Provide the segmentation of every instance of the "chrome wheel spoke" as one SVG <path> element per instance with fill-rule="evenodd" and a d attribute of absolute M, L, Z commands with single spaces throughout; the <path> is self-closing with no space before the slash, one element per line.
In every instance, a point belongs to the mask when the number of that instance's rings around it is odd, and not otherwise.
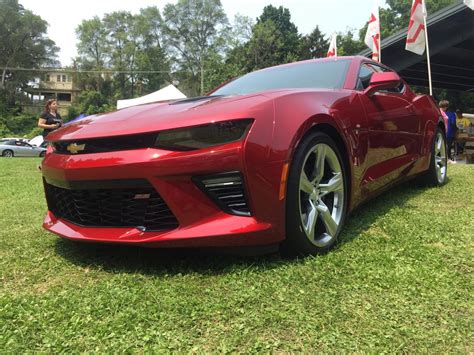
<path fill-rule="evenodd" d="M 437 166 L 442 167 L 446 165 L 446 159 L 440 156 L 436 156 L 435 159 Z"/>
<path fill-rule="evenodd" d="M 326 154 L 326 146 L 324 145 L 320 145 L 314 150 L 315 156 L 316 154 L 315 165 L 315 176 L 314 181 L 315 183 L 319 183 L 323 177 L 324 175 L 324 169 Z"/>
<path fill-rule="evenodd" d="M 306 233 L 310 238 L 314 238 L 315 231 L 318 213 L 316 207 L 310 199 L 309 203 L 311 207 L 309 209 L 308 213 L 307 222 L 304 226 Z"/>
<path fill-rule="evenodd" d="M 311 194 L 313 191 L 314 186 L 309 180 L 304 170 L 303 170 L 301 174 L 300 181 L 300 190 L 306 193 L 307 194 Z"/>
<path fill-rule="evenodd" d="M 436 148 L 436 153 L 439 153 L 441 151 L 443 140 L 440 136 L 437 137 Z"/>
<path fill-rule="evenodd" d="M 327 233 L 331 236 L 335 236 L 338 228 L 338 224 L 333 218 L 331 213 L 329 209 L 324 203 L 324 202 L 320 201 L 317 207 L 317 209 L 326 228 Z"/>
<path fill-rule="evenodd" d="M 320 191 L 320 197 L 322 197 L 328 194 L 328 193 L 342 191 L 344 186 L 343 187 L 343 182 L 342 173 L 336 173 L 327 183 L 319 185 Z"/>

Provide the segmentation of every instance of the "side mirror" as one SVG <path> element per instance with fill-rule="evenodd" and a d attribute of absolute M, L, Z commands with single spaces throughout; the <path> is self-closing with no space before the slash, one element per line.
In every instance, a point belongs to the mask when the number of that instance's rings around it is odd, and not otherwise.
<path fill-rule="evenodd" d="M 377 72 L 373 73 L 368 87 L 364 91 L 365 95 L 371 96 L 377 91 L 389 89 L 398 87 L 401 83 L 401 79 L 397 73 L 393 72 Z"/>

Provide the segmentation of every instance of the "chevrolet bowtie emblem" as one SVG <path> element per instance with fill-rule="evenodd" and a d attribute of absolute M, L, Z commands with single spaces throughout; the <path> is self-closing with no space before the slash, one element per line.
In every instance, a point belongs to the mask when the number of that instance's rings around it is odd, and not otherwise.
<path fill-rule="evenodd" d="M 81 144 L 79 145 L 76 143 L 71 143 L 73 144 L 69 144 L 66 149 L 72 154 L 75 154 L 79 152 L 84 150 L 85 148 L 85 144 Z"/>

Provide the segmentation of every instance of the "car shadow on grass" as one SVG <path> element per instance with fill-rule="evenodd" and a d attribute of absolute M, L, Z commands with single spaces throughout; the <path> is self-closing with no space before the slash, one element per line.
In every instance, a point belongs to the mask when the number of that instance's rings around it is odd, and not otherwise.
<path fill-rule="evenodd" d="M 75 242 L 58 238 L 55 247 L 57 254 L 76 265 L 89 268 L 95 268 L 111 272 L 122 272 L 158 275 L 163 274 L 178 274 L 197 273 L 215 275 L 213 274 L 234 273 L 248 268 L 265 270 L 279 268 L 289 264 L 304 263 L 307 258 L 297 258 L 291 259 L 283 258 L 276 252 L 262 254 L 262 250 L 257 250 L 257 255 L 251 255 L 256 251 L 241 249 L 182 249 L 157 249 L 123 245 L 113 245 Z M 355 210 L 348 218 L 338 244 L 335 249 L 341 249 L 345 243 L 349 243 L 364 231 L 371 227 L 376 220 L 383 216 L 393 208 L 402 206 L 413 197 L 423 192 L 425 188 L 416 187 L 413 183 L 404 183 L 382 194 Z"/>

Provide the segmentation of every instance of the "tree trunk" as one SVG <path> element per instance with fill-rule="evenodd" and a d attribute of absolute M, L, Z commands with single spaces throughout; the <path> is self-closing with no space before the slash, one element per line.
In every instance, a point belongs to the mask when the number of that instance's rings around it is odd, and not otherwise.
<path fill-rule="evenodd" d="M 200 74 L 201 78 L 200 78 L 201 80 L 201 96 L 204 95 L 204 72 L 203 61 L 201 57 L 201 76 Z"/>
<path fill-rule="evenodd" d="M 0 89 L 4 89 L 5 87 L 6 70 L 6 69 L 5 67 L 2 72 L 2 77 L 0 85 Z"/>

